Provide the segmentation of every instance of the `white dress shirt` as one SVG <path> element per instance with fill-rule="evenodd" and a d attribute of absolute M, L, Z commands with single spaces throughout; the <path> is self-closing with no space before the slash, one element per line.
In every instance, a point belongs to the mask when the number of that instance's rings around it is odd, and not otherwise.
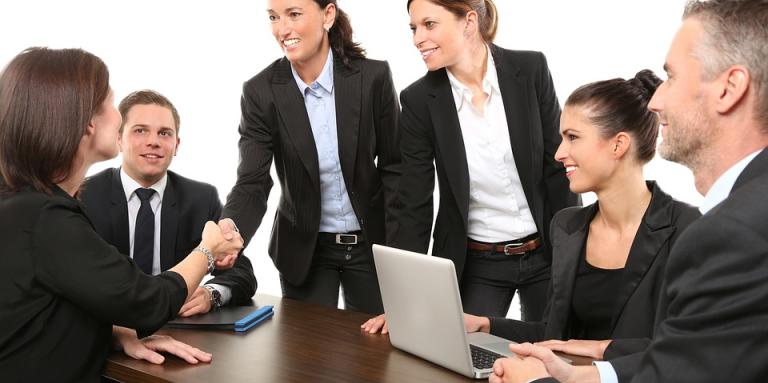
<path fill-rule="evenodd" d="M 469 170 L 470 192 L 468 219 L 468 237 L 478 241 L 496 243 L 522 238 L 537 232 L 537 228 L 529 207 L 521 182 L 511 147 L 508 122 L 500 91 L 496 69 L 490 50 L 487 49 L 487 67 L 482 83 L 483 92 L 487 95 L 482 113 L 472 103 L 472 91 L 455 77 L 449 70 L 447 71 L 461 128 Z M 528 129 L 524 126 L 514 126 L 513 129 Z"/>
<path fill-rule="evenodd" d="M 152 265 L 152 275 L 161 274 L 160 251 L 161 231 L 162 227 L 161 220 L 161 213 L 163 196 L 167 183 L 167 172 L 159 181 L 149 187 L 157 192 L 150 199 L 150 205 L 154 214 L 155 223 L 154 228 L 153 258 Z M 133 179 L 121 168 L 120 173 L 122 183 L 126 197 L 128 212 L 129 234 L 130 257 L 133 258 L 134 248 L 134 239 L 136 219 L 141 202 L 138 196 L 136 195 L 135 190 L 143 187 Z M 231 298 L 231 289 L 226 286 L 211 283 L 209 285 L 215 288 L 221 295 L 221 299 L 222 305 L 227 304 Z"/>
<path fill-rule="evenodd" d="M 153 260 L 152 263 L 152 275 L 156 275 L 161 272 L 160 257 L 161 207 L 162 209 L 162 199 L 167 183 L 167 173 L 157 182 L 148 188 L 156 190 L 150 199 L 150 205 L 154 214 L 155 223 L 154 228 Z M 140 198 L 136 195 L 135 190 L 144 187 L 133 179 L 121 168 L 120 173 L 122 183 L 126 197 L 128 212 L 130 256 L 133 259 L 134 251 L 134 239 L 136 220 L 141 203 Z"/>

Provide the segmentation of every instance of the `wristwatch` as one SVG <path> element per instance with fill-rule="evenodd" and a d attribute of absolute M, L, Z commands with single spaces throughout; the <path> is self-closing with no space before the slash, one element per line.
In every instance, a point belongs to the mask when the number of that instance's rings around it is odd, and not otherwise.
<path fill-rule="evenodd" d="M 222 306 L 222 302 L 221 293 L 213 287 L 209 285 L 205 285 L 202 287 L 209 291 L 211 309 L 214 310 L 219 308 Z"/>

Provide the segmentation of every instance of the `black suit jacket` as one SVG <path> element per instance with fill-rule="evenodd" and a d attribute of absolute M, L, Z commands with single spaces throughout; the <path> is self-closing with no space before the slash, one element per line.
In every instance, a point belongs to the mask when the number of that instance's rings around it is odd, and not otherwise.
<path fill-rule="evenodd" d="M 433 217 L 433 197 L 436 169 L 439 183 L 440 204 L 435 222 L 433 254 L 453 260 L 460 278 L 466 255 L 469 200 L 469 174 L 463 137 L 450 84 L 445 68 L 428 73 L 401 92 L 402 115 L 401 119 L 403 170 L 399 197 L 403 207 L 395 246 L 422 253 L 428 249 Z M 544 55 L 538 52 L 512 51 L 492 45 L 491 50 L 495 64 L 507 120 L 512 150 L 525 194 L 537 227 L 547 246 L 546 253 L 550 254 L 546 230 L 554 213 L 565 207 L 581 203 L 578 196 L 570 192 L 563 166 L 553 158 L 560 142 L 559 127 L 560 108 Z"/>
<path fill-rule="evenodd" d="M 768 223 L 768 150 L 763 150 L 741 173 L 727 198 L 689 227 L 679 239 L 670 254 L 659 311 L 659 324 L 650 347 L 643 358 L 633 382 L 764 382 L 768 376 L 768 332 L 765 327 L 768 322 Z"/>
<path fill-rule="evenodd" d="M 145 274 L 129 259 L 121 254 L 97 234 L 77 201 L 55 186 L 54 195 L 49 195 L 26 188 L 20 192 L 7 195 L 0 194 L 0 294 L 0 377 L 3 382 L 99 382 L 110 347 L 112 324 L 138 329 L 139 333 L 151 333 L 176 316 L 187 296 L 187 286 L 179 274 L 169 271 L 154 277 Z"/>
<path fill-rule="evenodd" d="M 611 323 L 611 339 L 624 338 L 652 338 L 663 275 L 670 250 L 678 237 L 688 225 L 701 215 L 696 208 L 675 200 L 659 188 L 655 182 L 649 181 L 648 186 L 652 193 L 652 197 L 630 249 L 625 268 L 622 287 L 616 292 L 604 292 L 616 295 L 616 303 Z M 491 318 L 491 333 L 518 342 L 534 342 L 552 339 L 581 339 L 571 319 L 573 291 L 578 267 L 591 223 L 598 210 L 598 203 L 585 207 L 576 207 L 564 209 L 555 216 L 552 222 L 553 253 L 550 298 L 542 322 L 525 322 L 502 318 Z"/>
<path fill-rule="evenodd" d="M 273 184 L 270 174 L 270 167 L 273 159 L 282 191 L 274 221 L 268 252 L 282 277 L 292 284 L 299 285 L 305 280 L 313 257 L 319 228 L 321 209 L 318 156 L 304 100 L 293 77 L 289 61 L 282 57 L 245 83 L 241 103 L 242 114 L 239 145 L 240 157 L 236 183 L 227 199 L 223 215 L 235 221 L 247 244 L 259 226 L 266 210 L 269 192 Z M 339 154 L 342 172 L 352 206 L 368 244 L 385 244 L 395 231 L 397 205 L 394 198 L 400 171 L 397 123 L 400 112 L 387 62 L 365 59 L 352 59 L 348 68 L 335 56 L 333 70 Z"/>
<path fill-rule="evenodd" d="M 207 220 L 217 222 L 221 214 L 221 204 L 215 187 L 183 177 L 169 170 L 168 177 L 163 197 L 161 213 L 161 225 L 160 262 L 162 271 L 168 270 L 184 259 L 192 250 L 200 244 L 203 228 Z M 88 178 L 84 183 L 79 195 L 86 212 L 98 233 L 108 242 L 113 245 L 123 254 L 130 254 L 129 228 L 127 203 L 118 168 L 109 168 Z M 255 292 L 257 284 L 249 258 L 240 255 L 231 269 L 214 271 L 212 279 L 207 282 L 229 287 L 232 293 L 231 304 L 247 304 Z"/>

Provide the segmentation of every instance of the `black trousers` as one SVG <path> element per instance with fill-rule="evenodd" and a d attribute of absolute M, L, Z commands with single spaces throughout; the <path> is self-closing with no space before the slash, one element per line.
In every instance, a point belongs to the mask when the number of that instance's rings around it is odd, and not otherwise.
<path fill-rule="evenodd" d="M 337 308 L 340 287 L 343 295 L 345 309 L 372 314 L 380 314 L 384 312 L 374 263 L 370 246 L 359 236 L 357 245 L 343 244 L 337 244 L 327 236 L 321 235 L 316 246 L 312 264 L 307 279 L 300 285 L 293 285 L 281 277 L 281 286 L 284 297 L 320 304 Z"/>
<path fill-rule="evenodd" d="M 508 255 L 496 252 L 468 250 L 460 287 L 463 308 L 466 313 L 482 316 L 493 317 L 506 317 L 508 311 L 515 292 L 519 292 L 521 304 L 522 320 L 527 321 L 537 321 L 541 320 L 547 301 L 547 296 L 551 275 L 550 264 L 545 257 L 544 249 L 542 245 L 536 250 L 519 255 Z"/>

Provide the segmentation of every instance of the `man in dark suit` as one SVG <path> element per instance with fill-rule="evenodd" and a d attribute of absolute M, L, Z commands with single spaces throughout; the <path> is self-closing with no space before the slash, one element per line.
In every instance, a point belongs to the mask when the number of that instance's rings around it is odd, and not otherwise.
<path fill-rule="evenodd" d="M 97 232 L 122 253 L 130 256 L 148 274 L 157 274 L 174 266 L 200 243 L 202 230 L 207 221 L 218 221 L 222 208 L 216 189 L 211 185 L 188 179 L 168 170 L 179 144 L 179 117 L 175 108 L 167 98 L 153 91 L 145 90 L 131 93 L 118 105 L 123 118 L 119 140 L 123 160 L 122 167 L 107 169 L 87 179 L 80 193 L 80 197 Z M 238 257 L 231 269 L 214 271 L 214 278 L 196 290 L 179 312 L 182 317 L 206 312 L 225 304 L 243 304 L 250 300 L 256 289 L 256 280 L 248 257 Z M 146 191 L 150 197 L 144 202 L 141 195 Z"/>
<path fill-rule="evenodd" d="M 704 215 L 680 236 L 669 257 L 653 340 L 647 350 L 634 353 L 598 367 L 572 367 L 563 363 L 548 350 L 528 344 L 509 346 L 519 354 L 533 357 L 498 360 L 491 382 L 523 382 L 550 374 L 560 381 L 618 381 L 647 382 L 763 382 L 768 375 L 765 355 L 768 350 L 768 333 L 764 329 L 768 315 L 768 227 L 765 223 L 768 211 L 768 69 L 765 65 L 768 60 L 768 2 L 761 0 L 714 0 L 690 2 L 686 8 L 683 24 L 672 42 L 665 64 L 669 79 L 658 89 L 649 107 L 660 114 L 663 128 L 662 157 L 685 165 L 693 171 L 697 190 L 706 197 L 700 208 Z"/>

